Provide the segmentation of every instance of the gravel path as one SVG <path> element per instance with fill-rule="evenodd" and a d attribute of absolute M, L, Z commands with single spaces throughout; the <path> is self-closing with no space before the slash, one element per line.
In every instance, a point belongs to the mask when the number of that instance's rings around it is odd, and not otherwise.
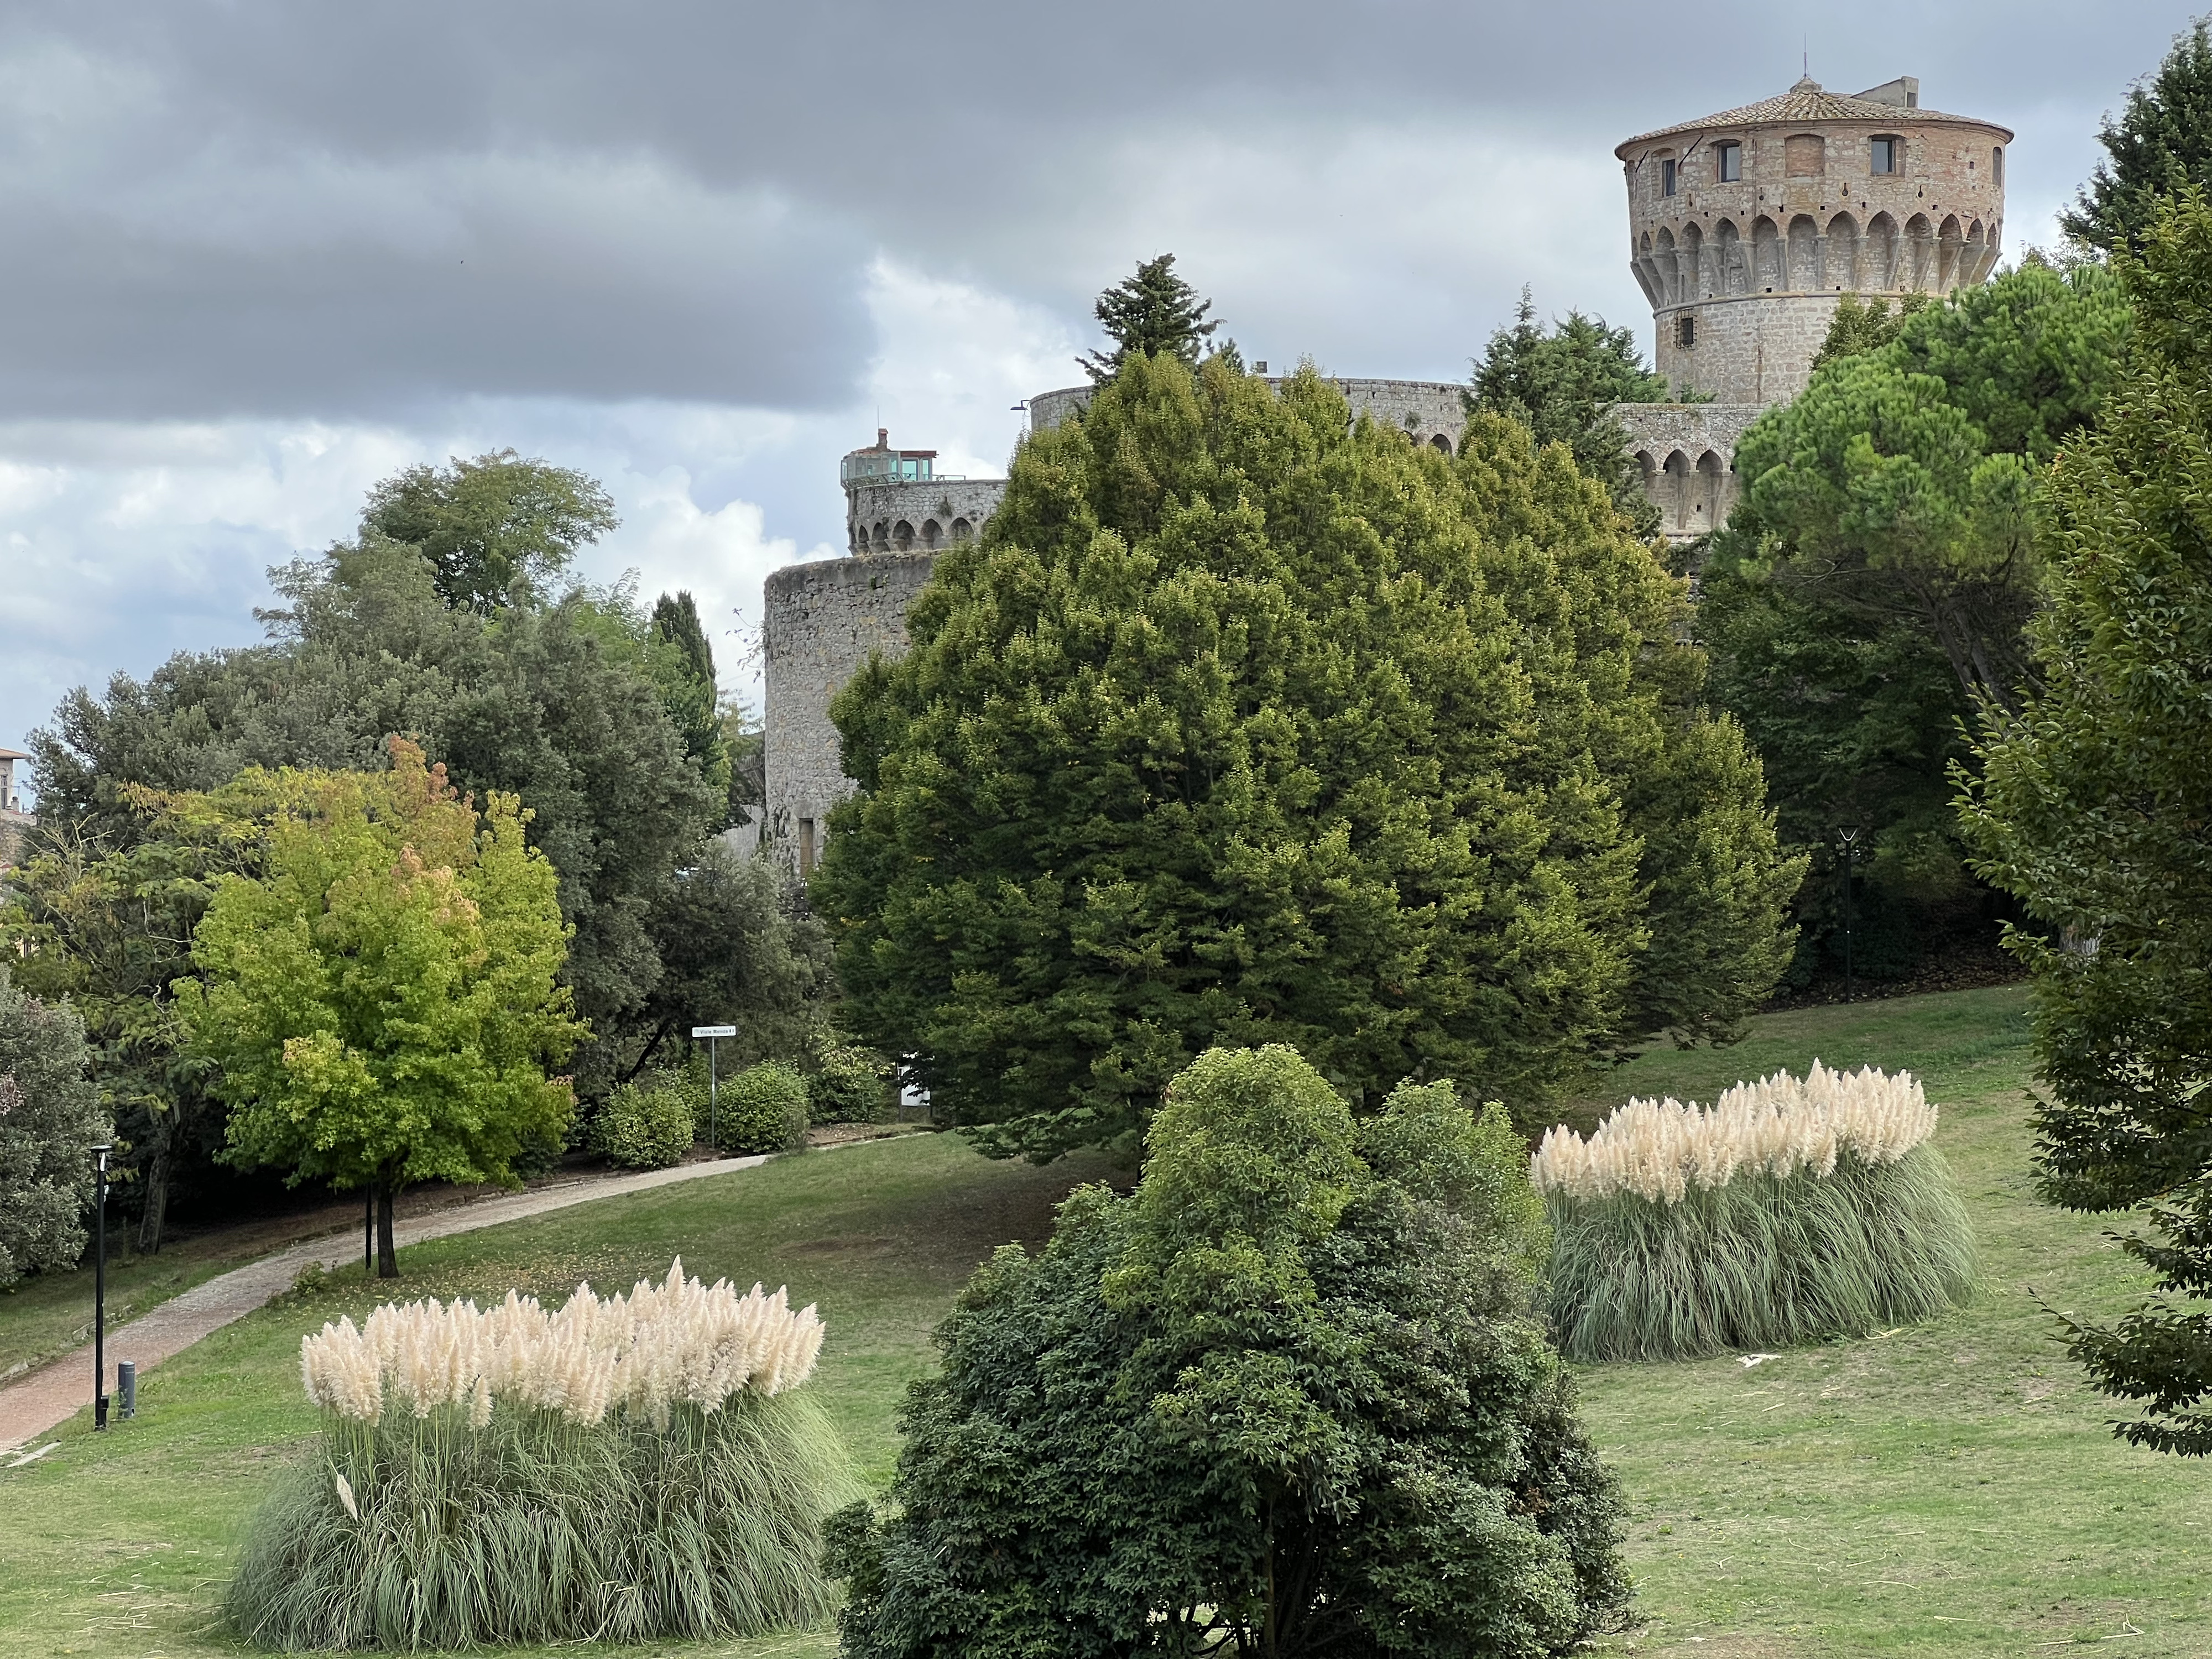
<path fill-rule="evenodd" d="M 142 1376 L 151 1368 L 291 1288 L 301 1271 L 311 1264 L 337 1267 L 360 1257 L 360 1233 L 350 1231 L 300 1244 L 204 1282 L 107 1334 L 106 1347 L 112 1395 L 114 1363 L 131 1359 Z M 764 1155 L 695 1163 L 632 1175 L 592 1177 L 522 1193 L 496 1196 L 395 1223 L 395 1241 L 399 1247 L 553 1212 L 579 1204 L 762 1165 Z M 89 1407 L 91 1347 L 88 1344 L 0 1389 L 0 1455 L 21 1447 Z"/>

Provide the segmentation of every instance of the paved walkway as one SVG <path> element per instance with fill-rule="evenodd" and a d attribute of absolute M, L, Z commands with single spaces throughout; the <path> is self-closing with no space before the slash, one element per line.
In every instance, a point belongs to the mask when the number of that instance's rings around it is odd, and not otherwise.
<path fill-rule="evenodd" d="M 210 1334 L 261 1307 L 293 1286 L 301 1271 L 313 1263 L 335 1268 L 360 1258 L 362 1237 L 356 1231 L 302 1243 L 204 1282 L 106 1334 L 106 1349 L 112 1395 L 115 1362 L 132 1360 L 141 1375 Z M 395 1223 L 395 1241 L 399 1247 L 547 1213 L 579 1204 L 758 1166 L 769 1161 L 764 1155 L 687 1164 L 657 1171 L 588 1178 L 521 1193 L 492 1197 Z M 91 1392 L 91 1347 L 88 1344 L 0 1389 L 0 1453 L 7 1453 L 61 1424 L 88 1406 Z"/>

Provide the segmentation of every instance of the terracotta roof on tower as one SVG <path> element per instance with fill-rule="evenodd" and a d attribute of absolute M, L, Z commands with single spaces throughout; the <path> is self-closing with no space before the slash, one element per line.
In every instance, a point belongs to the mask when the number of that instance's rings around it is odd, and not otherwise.
<path fill-rule="evenodd" d="M 1929 123 L 1970 125 L 2000 131 L 2010 141 L 2013 131 L 1992 121 L 1826 91 L 1817 82 L 1806 76 L 1781 94 L 1754 104 L 1669 125 L 1637 136 L 1617 147 L 1616 155 L 1625 160 L 1631 148 L 1665 137 L 1702 131 L 1765 124 L 1844 120 L 1879 122 L 1887 125 Z"/>

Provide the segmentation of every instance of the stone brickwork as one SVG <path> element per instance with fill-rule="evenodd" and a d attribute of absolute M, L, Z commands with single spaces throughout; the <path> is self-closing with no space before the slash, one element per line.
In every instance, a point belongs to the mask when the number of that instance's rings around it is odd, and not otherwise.
<path fill-rule="evenodd" d="M 1466 422 L 1462 384 L 1370 379 L 1336 379 L 1333 381 L 1346 398 L 1354 420 L 1364 413 L 1382 424 L 1407 432 L 1415 441 L 1429 444 L 1448 453 L 1455 448 Z M 1027 400 L 1032 431 L 1049 430 L 1086 405 L 1095 389 L 1086 386 L 1036 394 Z M 1262 376 L 1271 386 L 1280 388 L 1283 376 Z"/>
<path fill-rule="evenodd" d="M 1656 367 L 1676 390 L 1716 397 L 1712 409 L 1778 404 L 1802 392 L 1836 308 L 1845 294 L 1884 300 L 1910 293 L 1942 295 L 1984 280 L 2001 255 L 2005 151 L 2014 134 L 1995 123 L 1920 108 L 1917 81 L 1908 76 L 1852 96 L 1829 93 L 1807 77 L 1779 97 L 1640 136 L 1619 146 L 1630 202 L 1631 267 L 1653 308 Z M 1688 536 L 1715 526 L 1733 504 L 1732 443 L 1710 447 L 1720 467 L 1710 483 L 1696 477 L 1705 453 L 1663 437 L 1646 472 L 1672 535 Z M 1669 455 L 1684 456 L 1689 476 L 1669 474 Z M 1712 413 L 1706 424 L 1717 432 L 1731 420 Z"/>
<path fill-rule="evenodd" d="M 1611 412 L 1628 436 L 1629 447 L 1642 470 L 1646 494 L 1661 510 L 1662 532 L 1673 541 L 1691 541 L 1724 523 L 1738 501 L 1740 486 L 1732 458 L 1743 431 L 1765 410 L 1765 405 L 1717 404 L 1617 404 Z"/>
<path fill-rule="evenodd" d="M 842 770 L 838 736 L 828 714 L 830 698 L 875 652 L 895 659 L 908 647 L 904 617 L 909 603 L 927 581 L 936 555 L 920 551 L 823 561 L 786 567 L 767 578 L 764 605 L 765 801 L 757 844 L 797 866 L 809 866 L 819 854 L 829 810 L 854 787 Z"/>
<path fill-rule="evenodd" d="M 939 479 L 863 483 L 847 486 L 848 550 L 854 554 L 933 550 L 974 538 L 999 507 L 1006 485 L 1004 478 Z"/>

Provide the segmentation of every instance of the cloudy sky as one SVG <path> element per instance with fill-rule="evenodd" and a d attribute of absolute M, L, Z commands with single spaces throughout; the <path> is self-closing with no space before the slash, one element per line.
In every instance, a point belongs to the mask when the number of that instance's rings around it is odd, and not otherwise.
<path fill-rule="evenodd" d="M 172 651 L 249 642 L 265 566 L 349 532 L 368 485 L 403 465 L 510 446 L 602 477 L 625 519 L 587 574 L 692 589 L 727 628 L 757 617 L 764 574 L 842 544 L 836 458 L 882 425 L 970 475 L 1000 471 L 1027 393 L 1077 380 L 1073 354 L 1095 343 L 1089 302 L 1140 258 L 1172 249 L 1249 356 L 1356 374 L 1458 379 L 1527 283 L 1545 311 L 1578 307 L 1650 329 L 1626 261 L 1623 189 L 1611 146 L 1632 133 L 1783 91 L 1808 53 L 1814 78 L 1844 92 L 1915 73 L 1926 105 L 2013 125 L 2007 250 L 2054 238 L 2051 216 L 2096 161 L 2095 126 L 2190 18 L 2183 4 L 2004 0 L 1900 7 L 1409 0 L 1122 0 L 1112 6 L 568 0 L 73 0 L 0 6 L 0 741 L 16 747 L 70 685 L 149 671 Z"/>

